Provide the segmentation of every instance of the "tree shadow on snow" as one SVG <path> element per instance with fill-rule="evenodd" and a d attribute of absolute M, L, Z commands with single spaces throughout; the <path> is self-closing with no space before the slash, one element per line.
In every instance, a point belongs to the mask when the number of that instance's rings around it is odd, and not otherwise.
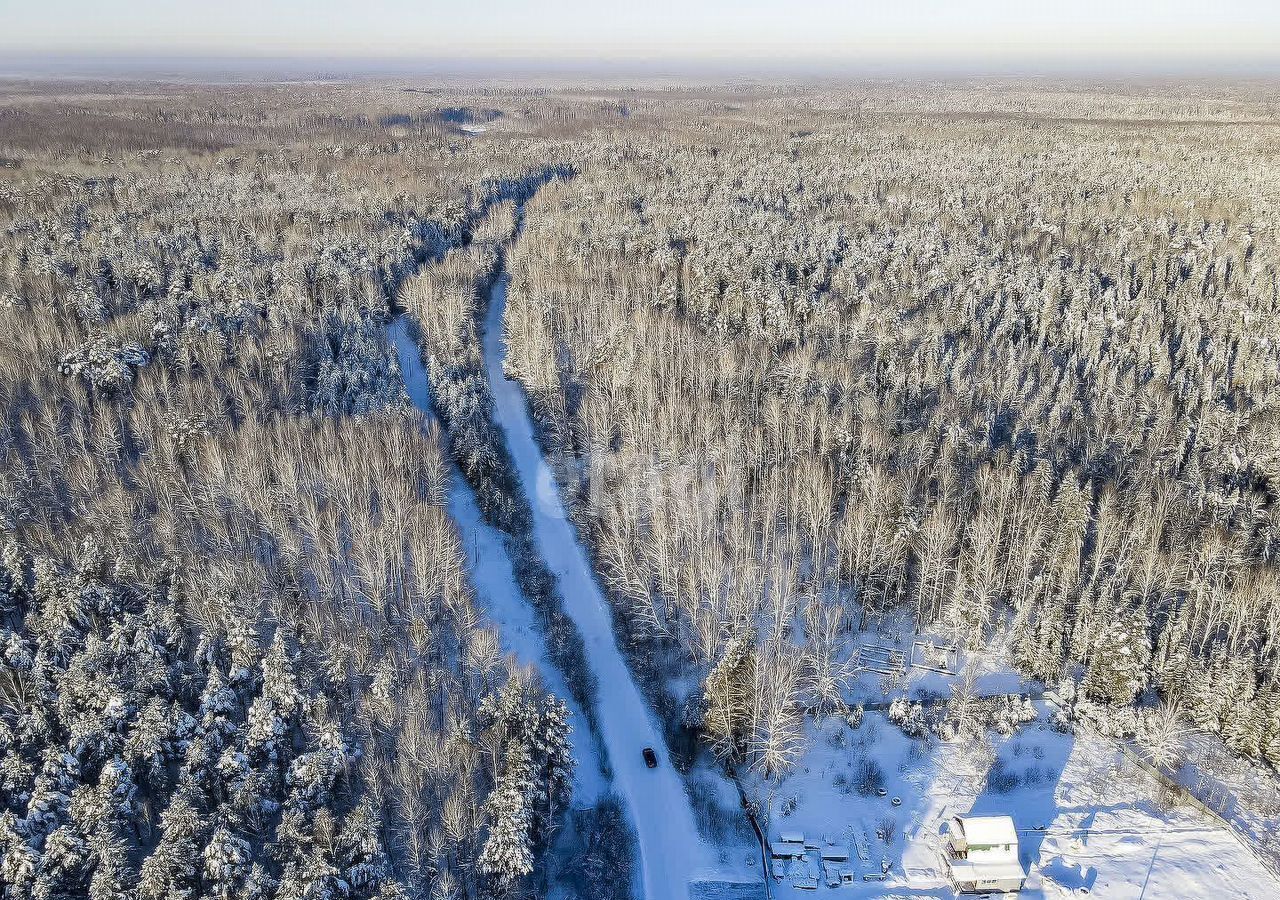
<path fill-rule="evenodd" d="M 1010 815 L 1019 833 L 1020 859 L 1028 871 L 1040 864 L 1041 848 L 1048 829 L 1061 812 L 1056 794 L 1074 745 L 1074 737 L 1034 725 L 1004 740 L 998 749 L 998 755 L 989 772 L 986 785 L 975 801 L 969 814 L 980 816 Z M 1097 873 L 1093 873 L 1086 884 L 1082 879 L 1078 886 L 1089 887 Z M 1049 875 L 1052 864 L 1041 870 Z"/>
<path fill-rule="evenodd" d="M 1096 867 L 1092 866 L 1086 867 L 1078 863 L 1069 865 L 1060 858 L 1053 858 L 1040 870 L 1043 877 L 1051 879 L 1058 885 L 1073 892 L 1084 889 L 1091 893 L 1098 874 Z"/>

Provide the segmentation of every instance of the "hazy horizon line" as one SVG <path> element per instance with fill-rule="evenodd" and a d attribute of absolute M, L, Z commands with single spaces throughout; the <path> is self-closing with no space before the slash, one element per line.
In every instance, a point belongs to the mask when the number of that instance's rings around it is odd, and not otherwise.
<path fill-rule="evenodd" d="M 0 48 L 0 77 L 19 78 L 81 77 L 192 78 L 220 75 L 251 80 L 290 78 L 334 80 L 386 77 L 529 77 L 558 75 L 752 77 L 969 77 L 1146 77 L 1245 78 L 1280 76 L 1280 60 L 1273 57 L 1194 58 L 1156 56 L 1121 59 L 1102 55 L 1090 60 L 1029 54 L 999 58 L 960 54 L 928 58 L 909 54 L 850 57 L 795 55 L 716 57 L 667 53 L 627 55 L 437 55 L 393 52 L 374 54 L 257 52 L 115 51 L 10 51 Z"/>

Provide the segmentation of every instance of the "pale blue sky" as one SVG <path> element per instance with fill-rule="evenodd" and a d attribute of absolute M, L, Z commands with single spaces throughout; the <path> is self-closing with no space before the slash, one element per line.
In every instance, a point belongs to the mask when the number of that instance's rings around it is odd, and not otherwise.
<path fill-rule="evenodd" d="M 1042 59 L 1055 62 L 1104 60 L 1265 61 L 1280 57 L 1280 0 L 819 0 L 506 0 L 370 0 L 340 3 L 335 0 L 83 0 L 0 0 L 0 50 L 28 54 L 42 51 L 120 53 L 440 57 L 785 59 L 856 60 Z"/>

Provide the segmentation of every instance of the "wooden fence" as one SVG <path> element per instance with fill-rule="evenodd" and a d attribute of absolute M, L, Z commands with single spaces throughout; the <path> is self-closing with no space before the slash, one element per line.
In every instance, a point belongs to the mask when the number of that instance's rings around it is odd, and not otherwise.
<path fill-rule="evenodd" d="M 760 846 L 764 893 L 765 900 L 772 900 L 771 886 L 772 878 L 767 838 L 756 817 L 754 807 L 747 795 L 733 767 L 727 765 L 727 773 L 737 789 L 739 795 L 742 808 L 755 833 Z"/>

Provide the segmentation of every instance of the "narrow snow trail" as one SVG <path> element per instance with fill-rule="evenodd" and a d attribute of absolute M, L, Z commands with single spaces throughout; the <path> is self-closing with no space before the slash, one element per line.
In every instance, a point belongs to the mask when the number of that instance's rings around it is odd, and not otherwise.
<path fill-rule="evenodd" d="M 468 569 L 480 606 L 497 628 L 502 651 L 538 671 L 546 688 L 566 702 L 572 714 L 570 738 L 576 762 L 572 799 L 573 806 L 588 807 L 595 803 L 605 787 L 606 780 L 587 720 L 573 698 L 560 671 L 547 657 L 544 640 L 535 611 L 516 583 L 503 533 L 484 523 L 472 488 L 455 468 L 450 486 L 447 510 L 456 523 L 462 541 Z M 405 388 L 412 402 L 429 419 L 433 419 L 428 377 L 421 362 L 418 346 L 408 333 L 404 319 L 398 319 L 389 325 L 387 331 L 397 355 Z"/>
<path fill-rule="evenodd" d="M 522 387 L 503 376 L 505 345 L 502 323 L 508 280 L 504 273 L 492 287 L 483 340 L 486 371 L 495 402 L 495 418 L 503 430 L 533 514 L 535 541 L 547 565 L 558 581 L 567 614 L 576 622 L 583 636 L 588 662 L 598 681 L 598 719 L 615 776 L 615 789 L 626 800 L 638 836 L 645 897 L 649 900 L 687 900 L 689 883 L 711 869 L 710 856 L 700 837 L 682 779 L 669 762 L 663 735 L 618 648 L 609 611 L 572 522 L 567 517 L 553 476 L 536 442 Z M 644 747 L 654 747 L 660 763 L 656 769 L 647 769 L 641 753 Z"/>

